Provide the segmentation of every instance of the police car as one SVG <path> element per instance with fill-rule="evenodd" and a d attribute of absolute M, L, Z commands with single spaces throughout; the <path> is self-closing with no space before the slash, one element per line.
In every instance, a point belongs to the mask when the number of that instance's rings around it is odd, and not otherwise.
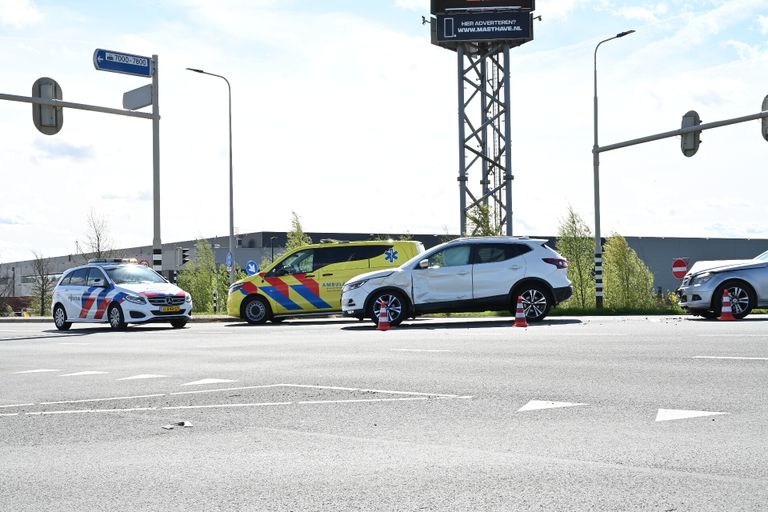
<path fill-rule="evenodd" d="M 332 241 L 299 247 L 286 253 L 258 273 L 236 282 L 229 289 L 227 309 L 229 315 L 240 318 L 251 324 L 261 324 L 269 320 L 278 322 L 287 317 L 339 312 L 341 308 L 341 291 L 344 283 L 355 276 L 372 270 L 394 268 L 425 250 L 421 241 L 385 241 L 348 242 Z"/>
<path fill-rule="evenodd" d="M 52 313 L 54 322 L 58 330 L 68 330 L 74 322 L 93 323 L 109 323 L 113 330 L 123 330 L 130 323 L 168 322 L 175 328 L 183 328 L 190 319 L 192 312 L 192 299 L 190 294 L 170 283 L 155 271 L 137 263 L 135 259 L 92 259 L 85 265 L 76 267 L 65 272 L 55 286 L 52 299 Z"/>

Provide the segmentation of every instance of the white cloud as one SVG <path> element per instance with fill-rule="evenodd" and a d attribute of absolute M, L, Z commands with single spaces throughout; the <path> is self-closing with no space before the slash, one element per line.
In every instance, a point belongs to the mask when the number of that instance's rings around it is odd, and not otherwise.
<path fill-rule="evenodd" d="M 429 12 L 430 8 L 430 4 L 429 0 L 396 0 L 395 5 L 400 8 L 412 11 L 416 11 Z"/>
<path fill-rule="evenodd" d="M 31 25 L 33 25 L 41 20 L 43 16 L 41 12 L 32 0 L 0 0 L 0 25 L 10 26 L 19 29 Z"/>

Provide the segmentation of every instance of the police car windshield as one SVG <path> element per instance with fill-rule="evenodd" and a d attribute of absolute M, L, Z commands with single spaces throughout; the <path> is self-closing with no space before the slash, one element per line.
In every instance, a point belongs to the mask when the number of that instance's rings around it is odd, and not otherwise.
<path fill-rule="evenodd" d="M 137 283 L 161 283 L 166 281 L 162 277 L 152 270 L 142 265 L 125 265 L 106 269 L 107 273 L 114 283 L 118 284 Z"/>

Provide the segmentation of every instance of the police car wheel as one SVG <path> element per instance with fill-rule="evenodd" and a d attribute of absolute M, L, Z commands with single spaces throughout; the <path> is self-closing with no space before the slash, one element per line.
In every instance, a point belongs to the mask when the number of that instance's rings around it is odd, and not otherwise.
<path fill-rule="evenodd" d="M 380 305 L 382 301 L 387 301 L 387 310 L 389 318 L 389 322 L 391 326 L 397 326 L 404 320 L 407 315 L 407 304 L 405 299 L 402 294 L 392 291 L 377 293 L 373 295 L 369 303 L 368 310 L 368 316 L 378 325 L 380 310 Z"/>
<path fill-rule="evenodd" d="M 252 297 L 247 299 L 243 306 L 243 311 L 242 318 L 252 325 L 263 324 L 271 317 L 271 311 L 269 305 L 262 299 L 258 297 Z"/>
<path fill-rule="evenodd" d="M 64 331 L 69 330 L 72 324 L 66 321 L 67 319 L 66 312 L 62 305 L 57 305 L 54 309 L 53 317 L 55 325 L 58 330 Z"/>
<path fill-rule="evenodd" d="M 124 320 L 123 312 L 119 306 L 113 304 L 108 311 L 108 319 L 111 329 L 116 330 L 123 330 L 126 328 L 126 324 Z"/>

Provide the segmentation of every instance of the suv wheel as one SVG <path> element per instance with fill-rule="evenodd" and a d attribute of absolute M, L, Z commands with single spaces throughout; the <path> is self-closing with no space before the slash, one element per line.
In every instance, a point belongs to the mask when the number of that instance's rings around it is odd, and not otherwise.
<path fill-rule="evenodd" d="M 517 288 L 513 294 L 511 311 L 515 313 L 516 309 L 518 296 L 522 297 L 522 305 L 528 322 L 537 322 L 543 320 L 548 314 L 552 306 L 552 301 L 548 292 L 541 285 L 535 284 L 528 284 Z"/>
<path fill-rule="evenodd" d="M 391 326 L 397 326 L 404 320 L 407 315 L 407 303 L 404 297 L 401 293 L 393 291 L 384 291 L 372 295 L 369 301 L 368 312 L 368 317 L 372 319 L 374 323 L 378 325 L 380 311 L 382 301 L 386 301 L 387 305 L 387 311 L 389 318 L 389 322 Z"/>
<path fill-rule="evenodd" d="M 252 325 L 263 324 L 272 316 L 269 304 L 264 300 L 259 297 L 251 297 L 245 300 L 242 310 L 242 318 Z"/>
<path fill-rule="evenodd" d="M 125 330 L 127 326 L 125 322 L 123 313 L 119 305 L 114 304 L 109 307 L 108 312 L 108 319 L 111 329 L 116 330 Z"/>
<path fill-rule="evenodd" d="M 59 304 L 54 308 L 53 317 L 55 325 L 58 330 L 64 331 L 69 330 L 72 324 L 67 321 L 67 317 L 65 309 Z"/>

